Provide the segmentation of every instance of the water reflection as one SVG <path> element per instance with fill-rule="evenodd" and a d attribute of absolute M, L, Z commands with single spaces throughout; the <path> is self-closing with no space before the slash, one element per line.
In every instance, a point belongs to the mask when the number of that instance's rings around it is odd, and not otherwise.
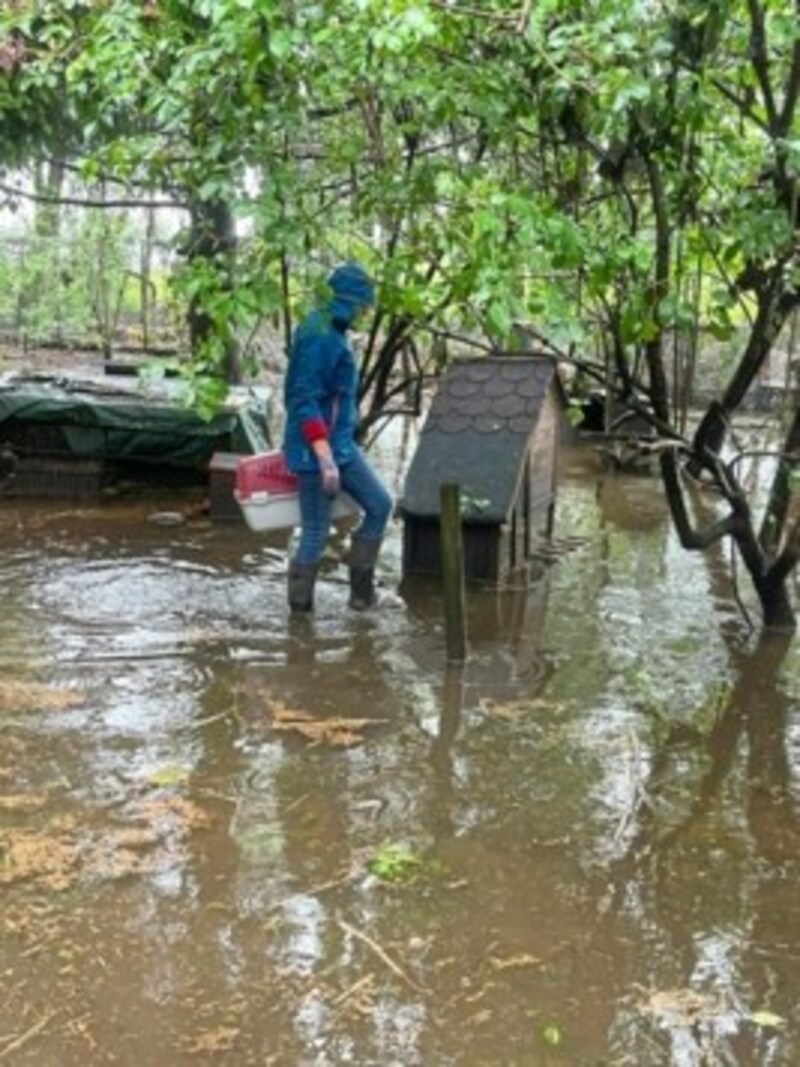
<path fill-rule="evenodd" d="M 229 1056 L 230 1062 L 326 1063 L 780 1063 L 797 1059 L 798 903 L 797 650 L 771 641 L 749 649 L 726 578 L 726 562 L 683 554 L 668 529 L 658 486 L 646 479 L 602 478 L 582 458 L 565 476 L 556 534 L 583 538 L 528 588 L 469 597 L 470 658 L 463 669 L 447 669 L 438 590 L 424 582 L 403 588 L 400 600 L 369 618 L 350 616 L 342 567 L 326 575 L 318 616 L 299 623 L 286 615 L 283 554 L 236 529 L 157 530 L 131 515 L 74 514 L 24 531 L 0 523 L 0 568 L 16 621 L 0 621 L 0 658 L 8 671 L 22 651 L 39 681 L 78 687 L 87 697 L 80 708 L 0 722 L 0 785 L 8 795 L 60 783 L 32 815 L 2 814 L 7 825 L 43 826 L 71 811 L 87 844 L 129 828 L 146 811 L 153 839 L 140 870 L 118 879 L 91 877 L 76 859 L 67 896 L 47 899 L 48 917 L 5 943 L 9 993 L 0 1013 L 0 1032 L 15 1034 L 19 1016 L 31 1027 L 57 1003 L 67 1009 L 32 1040 L 27 1062 L 85 1063 L 126 1049 L 143 1063 Z M 273 727 L 283 711 L 322 720 L 365 719 L 362 743 L 340 748 Z M 410 880 L 381 878 L 373 861 L 391 846 L 403 847 L 418 863 Z M 40 883 L 3 884 L 15 920 L 43 892 Z M 73 952 L 63 975 L 35 946 Z M 385 586 L 399 557 L 399 528 L 386 548 Z M 96 1052 L 69 1021 L 87 1016 Z"/>
<path fill-rule="evenodd" d="M 797 1007 L 794 992 L 799 975 L 797 952 L 787 950 L 800 922 L 800 905 L 796 892 L 800 830 L 792 793 L 786 733 L 791 707 L 781 672 L 790 644 L 783 638 L 768 635 L 752 650 L 738 649 L 732 659 L 734 683 L 726 692 L 707 736 L 699 739 L 673 730 L 653 753 L 635 815 L 636 829 L 625 854 L 611 869 L 616 913 L 628 921 L 643 914 L 656 924 L 649 967 L 650 983 L 659 974 L 668 994 L 650 998 L 655 1033 L 672 1063 L 703 1064 L 712 1053 L 716 1062 L 771 1062 L 770 1049 L 776 1042 L 777 1029 L 759 1026 L 757 1019 L 767 1010 L 778 1028 L 788 1025 Z M 626 1022 L 636 1035 L 635 1019 Z"/>

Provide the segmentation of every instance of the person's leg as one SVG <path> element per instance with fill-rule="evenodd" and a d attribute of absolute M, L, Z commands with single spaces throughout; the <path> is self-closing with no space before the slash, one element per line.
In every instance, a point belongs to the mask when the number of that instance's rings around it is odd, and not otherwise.
<path fill-rule="evenodd" d="M 358 540 L 381 541 L 392 511 L 393 502 L 391 496 L 361 450 L 355 452 L 354 457 L 340 468 L 342 487 L 359 505 L 364 513 L 361 523 L 353 535 Z"/>
<path fill-rule="evenodd" d="M 301 517 L 301 534 L 297 551 L 290 564 L 288 583 L 288 601 L 292 611 L 312 611 L 314 588 L 320 559 L 323 553 L 330 529 L 332 500 L 322 491 L 321 480 L 318 472 L 304 472 L 299 474 L 299 498 Z"/>
<path fill-rule="evenodd" d="M 351 591 L 350 606 L 361 611 L 374 603 L 374 569 L 381 543 L 392 509 L 392 498 L 362 452 L 358 450 L 353 459 L 341 467 L 342 486 L 360 506 L 364 513 L 362 521 L 353 535 L 349 562 Z"/>

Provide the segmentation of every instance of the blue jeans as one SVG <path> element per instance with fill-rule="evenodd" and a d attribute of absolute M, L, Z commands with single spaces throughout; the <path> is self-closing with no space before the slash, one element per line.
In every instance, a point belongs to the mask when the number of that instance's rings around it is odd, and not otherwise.
<path fill-rule="evenodd" d="M 392 510 L 392 498 L 360 449 L 356 449 L 355 456 L 340 468 L 341 486 L 358 504 L 364 512 L 363 520 L 352 536 L 367 540 L 378 541 L 382 538 Z M 301 515 L 301 536 L 294 562 L 306 565 L 317 563 L 322 555 L 330 532 L 332 499 L 323 492 L 319 471 L 299 472 L 299 496 Z"/>

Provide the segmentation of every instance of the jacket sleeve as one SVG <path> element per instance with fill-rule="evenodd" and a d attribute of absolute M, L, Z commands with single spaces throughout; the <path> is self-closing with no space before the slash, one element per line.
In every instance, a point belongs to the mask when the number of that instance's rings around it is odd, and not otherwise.
<path fill-rule="evenodd" d="M 337 354 L 329 338 L 322 334 L 317 336 L 303 338 L 293 354 L 294 366 L 288 397 L 289 417 L 295 420 L 304 439 L 309 443 L 329 437 L 329 432 L 323 409 L 323 402 L 331 393 L 330 385 Z"/>

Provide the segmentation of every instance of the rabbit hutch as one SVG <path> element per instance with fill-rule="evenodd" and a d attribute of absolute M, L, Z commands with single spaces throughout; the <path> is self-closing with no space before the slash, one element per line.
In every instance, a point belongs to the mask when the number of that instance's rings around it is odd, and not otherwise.
<path fill-rule="evenodd" d="M 513 572 L 527 565 L 536 544 L 551 534 L 555 502 L 557 453 L 564 422 L 565 403 L 554 360 L 535 355 L 493 356 L 455 360 L 441 379 L 422 430 L 419 443 L 408 472 L 400 511 L 403 518 L 403 575 L 440 575 L 439 518 L 441 485 L 452 482 L 460 485 L 465 575 L 468 582 L 501 587 Z"/>

